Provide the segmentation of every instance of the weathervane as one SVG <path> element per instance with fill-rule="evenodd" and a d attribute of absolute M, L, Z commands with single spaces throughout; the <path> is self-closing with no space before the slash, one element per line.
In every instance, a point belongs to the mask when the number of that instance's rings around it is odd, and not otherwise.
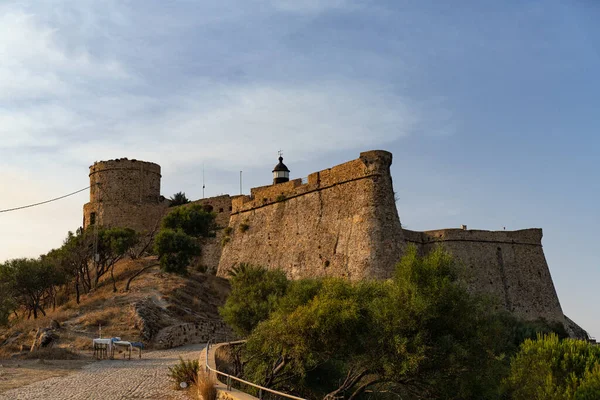
<path fill-rule="evenodd" d="M 278 156 L 281 157 L 283 156 L 283 151 L 280 149 L 278 152 Z"/>

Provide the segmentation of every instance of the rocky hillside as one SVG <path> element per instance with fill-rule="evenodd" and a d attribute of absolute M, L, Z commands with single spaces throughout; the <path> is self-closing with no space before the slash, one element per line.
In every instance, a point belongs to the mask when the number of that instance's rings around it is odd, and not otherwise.
<path fill-rule="evenodd" d="M 124 291 L 127 280 L 142 267 L 157 263 L 156 258 L 149 257 L 144 259 L 120 262 L 115 269 L 118 291 L 114 294 L 109 277 L 102 281 L 97 289 L 82 297 L 79 305 L 72 299 L 56 309 L 48 311 L 46 317 L 18 321 L 9 328 L 0 328 L 0 358 L 16 357 L 30 351 L 32 346 L 37 347 L 49 344 L 54 348 L 75 351 L 92 350 L 92 338 L 99 337 L 101 329 L 102 337 L 120 337 L 124 340 L 141 341 L 150 348 L 167 348 L 189 343 L 201 343 L 210 339 L 227 340 L 234 337 L 218 316 L 218 307 L 224 304 L 229 288 L 227 280 L 194 270 L 186 277 L 161 272 L 157 265 L 148 269 L 133 281 L 129 291 Z"/>

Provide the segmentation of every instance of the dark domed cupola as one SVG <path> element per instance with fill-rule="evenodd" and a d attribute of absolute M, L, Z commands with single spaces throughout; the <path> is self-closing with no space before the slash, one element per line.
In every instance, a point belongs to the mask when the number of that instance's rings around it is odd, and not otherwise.
<path fill-rule="evenodd" d="M 283 183 L 289 181 L 289 170 L 285 164 L 283 164 L 283 158 L 281 153 L 280 151 L 279 162 L 274 168 L 273 173 L 273 184 Z"/>

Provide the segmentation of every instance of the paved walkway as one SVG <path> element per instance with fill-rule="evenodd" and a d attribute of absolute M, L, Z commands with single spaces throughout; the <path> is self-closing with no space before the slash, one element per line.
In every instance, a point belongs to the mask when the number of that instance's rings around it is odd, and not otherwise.
<path fill-rule="evenodd" d="M 184 391 L 173 391 L 173 383 L 168 377 L 168 367 L 177 364 L 180 356 L 184 359 L 197 359 L 204 345 L 189 345 L 173 349 L 149 352 L 145 353 L 141 360 L 132 356 L 131 361 L 125 360 L 107 360 L 91 364 L 76 372 L 67 376 L 58 378 L 52 378 L 0 394 L 0 400 L 31 400 L 35 399 L 54 400 L 68 400 L 99 399 L 105 400 L 122 399 L 159 399 L 188 400 L 189 398 Z"/>

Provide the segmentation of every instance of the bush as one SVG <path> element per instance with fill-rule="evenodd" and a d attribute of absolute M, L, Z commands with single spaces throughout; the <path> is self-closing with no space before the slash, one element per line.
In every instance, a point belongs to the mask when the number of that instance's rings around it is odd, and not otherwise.
<path fill-rule="evenodd" d="M 199 370 L 199 364 L 198 360 L 187 360 L 187 361 L 180 357 L 179 364 L 169 368 L 169 376 L 174 382 L 178 390 L 180 387 L 180 383 L 185 382 L 188 386 L 197 383 L 198 374 Z"/>
<path fill-rule="evenodd" d="M 170 202 L 169 207 L 173 207 L 190 203 L 190 201 L 186 196 L 184 192 L 179 192 L 175 194 L 170 198 Z"/>
<path fill-rule="evenodd" d="M 250 227 L 247 223 L 242 223 L 239 225 L 239 229 L 241 233 L 243 233 L 247 231 Z"/>
<path fill-rule="evenodd" d="M 229 236 L 224 236 L 221 240 L 221 246 L 223 247 L 227 245 L 227 242 L 228 244 L 231 240 L 231 237 Z"/>
<path fill-rule="evenodd" d="M 193 237 L 210 237 L 216 228 L 215 219 L 215 214 L 211 212 L 207 212 L 202 205 L 196 204 L 191 206 L 180 207 L 173 210 L 163 218 L 161 225 L 162 229 L 180 230 L 186 234 Z"/>
<path fill-rule="evenodd" d="M 514 400 L 573 400 L 600 399 L 600 348 L 585 341 L 570 339 L 560 340 L 556 334 L 538 336 L 537 340 L 528 339 L 522 344 L 518 353 L 511 362 L 510 374 L 506 382 Z"/>
<path fill-rule="evenodd" d="M 200 254 L 200 247 L 196 240 L 180 230 L 164 229 L 160 231 L 155 240 L 155 249 L 158 254 L 161 267 L 165 272 L 171 272 L 185 275 L 187 272 L 187 268 L 191 261 L 192 257 L 196 256 Z"/>
<path fill-rule="evenodd" d="M 394 392 L 403 398 L 499 400 L 502 395 L 502 381 L 508 374 L 511 356 L 517 352 L 520 338 L 548 327 L 543 323 L 524 325 L 514 317 L 504 314 L 490 314 L 489 300 L 469 293 L 458 278 L 459 267 L 448 253 L 439 248 L 424 257 L 419 256 L 415 246 L 410 246 L 396 269 L 394 278 L 384 281 L 368 281 L 354 282 L 337 278 L 311 279 L 288 282 L 282 272 L 241 265 L 231 272 L 232 291 L 220 314 L 242 336 L 249 336 L 244 351 L 244 372 L 246 379 L 265 386 L 296 393 L 308 398 L 364 398 L 366 390 L 375 398 L 388 399 Z"/>
<path fill-rule="evenodd" d="M 198 374 L 197 381 L 197 386 L 199 398 L 203 400 L 216 400 L 217 397 L 216 382 L 215 378 L 213 376 L 201 369 Z"/>
<path fill-rule="evenodd" d="M 232 227 L 228 226 L 225 228 L 224 229 L 224 234 L 225 236 L 229 236 L 232 232 L 233 231 Z"/>
<path fill-rule="evenodd" d="M 230 280 L 232 291 L 225 304 L 220 310 L 223 320 L 228 324 L 241 336 L 246 336 L 253 330 L 260 321 L 267 319 L 271 311 L 275 309 L 276 304 L 286 291 L 288 285 L 288 281 L 284 273 L 279 270 L 268 270 L 262 267 L 243 264 L 234 269 L 234 273 Z"/>

